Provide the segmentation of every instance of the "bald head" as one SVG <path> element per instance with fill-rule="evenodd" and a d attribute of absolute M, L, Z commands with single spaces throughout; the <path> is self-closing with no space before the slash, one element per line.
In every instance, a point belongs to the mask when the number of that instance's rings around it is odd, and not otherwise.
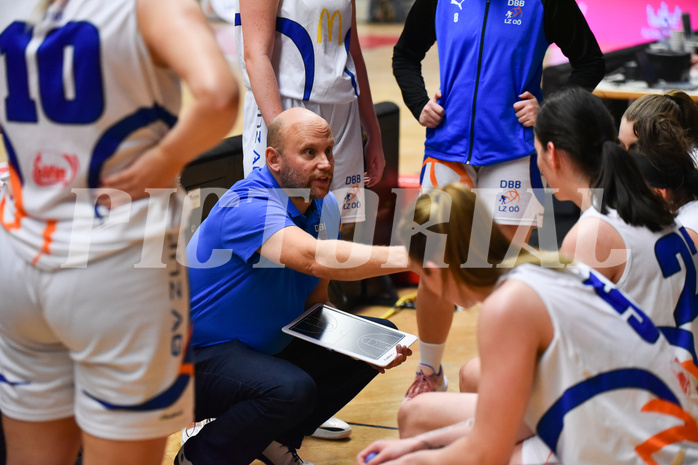
<path fill-rule="evenodd" d="M 299 107 L 296 107 L 285 110 L 276 116 L 268 128 L 267 141 L 267 145 L 283 154 L 284 144 L 288 138 L 289 134 L 294 133 L 302 132 L 309 129 L 323 131 L 330 131 L 328 123 L 321 117 L 312 111 Z"/>

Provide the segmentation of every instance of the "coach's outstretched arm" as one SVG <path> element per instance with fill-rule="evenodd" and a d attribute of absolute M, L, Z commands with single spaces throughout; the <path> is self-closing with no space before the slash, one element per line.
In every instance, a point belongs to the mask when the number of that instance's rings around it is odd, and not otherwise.
<path fill-rule="evenodd" d="M 266 258 L 276 263 L 282 264 L 298 271 L 322 278 L 342 280 L 356 280 L 399 272 L 407 270 L 408 261 L 406 248 L 402 246 L 374 246 L 339 240 L 318 240 L 298 227 L 290 226 L 275 232 L 260 248 L 259 253 Z"/>

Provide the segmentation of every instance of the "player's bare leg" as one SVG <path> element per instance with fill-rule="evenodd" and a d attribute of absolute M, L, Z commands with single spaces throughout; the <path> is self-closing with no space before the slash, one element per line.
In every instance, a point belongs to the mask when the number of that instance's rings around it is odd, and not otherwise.
<path fill-rule="evenodd" d="M 479 356 L 471 359 L 462 365 L 459 372 L 459 390 L 463 393 L 476 393 L 477 391 L 480 369 L 480 361 Z"/>
<path fill-rule="evenodd" d="M 124 441 L 109 440 L 96 437 L 85 433 L 83 436 L 84 443 L 83 460 L 83 465 L 116 465 L 127 464 L 150 465 L 161 465 L 167 440 L 167 437 L 156 438 L 146 440 Z"/>
<path fill-rule="evenodd" d="M 30 422 L 12 419 L 3 415 L 2 419 L 7 452 L 7 465 L 74 465 L 80 448 L 80 438 L 81 432 L 73 417 L 45 422 Z"/>
<path fill-rule="evenodd" d="M 444 299 L 424 286 L 419 282 L 416 302 L 416 307 L 418 331 L 420 342 L 420 364 L 416 370 L 417 374 L 414 382 L 406 393 L 405 401 L 425 392 L 442 391 L 447 387 L 447 380 L 441 367 L 441 356 L 453 320 L 454 304 Z M 432 348 L 434 353 L 427 356 L 424 352 L 426 347 Z"/>

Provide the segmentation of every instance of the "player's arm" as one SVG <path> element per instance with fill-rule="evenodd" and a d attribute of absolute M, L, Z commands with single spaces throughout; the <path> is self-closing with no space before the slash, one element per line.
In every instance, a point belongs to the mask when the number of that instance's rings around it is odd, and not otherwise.
<path fill-rule="evenodd" d="M 558 45 L 563 53 L 569 60 L 572 71 L 564 86 L 580 86 L 591 92 L 603 78 L 606 72 L 604 56 L 593 33 L 578 6 L 574 0 L 544 0 L 544 27 L 547 40 Z"/>
<path fill-rule="evenodd" d="M 133 198 L 145 197 L 144 188 L 172 187 L 177 176 L 186 164 L 198 155 L 219 143 L 233 125 L 238 111 L 238 87 L 233 75 L 198 4 L 189 0 L 138 0 L 137 11 L 140 31 L 156 65 L 171 68 L 182 80 L 191 93 L 192 100 L 171 130 L 162 138 L 158 144 L 125 169 L 104 178 L 103 185 L 129 192 Z"/>
<path fill-rule="evenodd" d="M 358 38 L 358 32 L 357 28 L 355 0 L 352 0 L 352 36 L 349 50 L 355 66 L 359 88 L 359 94 L 358 101 L 361 124 L 367 134 L 366 153 L 366 161 L 367 173 L 366 185 L 371 186 L 379 182 L 382 176 L 385 165 L 385 158 L 383 153 L 381 132 L 375 112 L 369 82 L 367 70 Z"/>
<path fill-rule="evenodd" d="M 607 222 L 599 218 L 590 217 L 580 219 L 566 235 L 560 249 L 560 253 L 592 267 L 614 283 L 618 282 L 624 271 L 627 258 L 624 241 L 618 232 Z"/>
<path fill-rule="evenodd" d="M 393 50 L 392 65 L 393 74 L 400 89 L 405 103 L 415 118 L 422 124 L 427 125 L 419 120 L 424 108 L 431 102 L 423 77 L 421 64 L 431 46 L 436 42 L 435 21 L 437 0 L 415 0 L 407 16 L 403 30 Z"/>
<path fill-rule="evenodd" d="M 272 57 L 274 50 L 277 11 L 279 7 L 279 0 L 240 0 L 240 10 L 242 33 L 244 40 L 244 60 L 252 91 L 265 123 L 269 125 L 277 115 L 283 111 L 277 78 L 272 65 Z"/>
<path fill-rule="evenodd" d="M 523 439 L 521 427 L 531 393 L 537 360 L 549 345 L 552 340 L 554 332 L 550 318 L 538 294 L 524 283 L 510 279 L 497 289 L 482 305 L 478 319 L 478 348 L 481 358 L 481 372 L 475 420 L 472 431 L 468 436 L 457 440 L 450 446 L 443 449 L 443 463 L 471 463 L 479 465 L 509 463 L 515 444 Z M 468 457 L 468 461 L 461 461 L 464 456 Z"/>
<path fill-rule="evenodd" d="M 407 270 L 407 252 L 404 246 L 373 246 L 339 240 L 318 240 L 296 226 L 288 226 L 272 234 L 260 248 L 259 253 L 267 259 L 304 273 L 326 279 L 349 280 L 358 280 Z"/>
<path fill-rule="evenodd" d="M 531 392 L 537 359 L 552 340 L 553 330 L 549 317 L 537 293 L 520 281 L 511 280 L 506 282 L 484 301 L 479 314 L 477 331 L 479 352 L 482 358 L 482 372 L 474 422 L 467 421 L 398 441 L 378 441 L 362 451 L 357 462 L 372 452 L 379 452 L 372 462 L 378 464 L 400 457 L 392 463 L 400 464 L 481 465 L 496 465 L 508 463 L 516 443 L 531 435 L 522 427 L 524 416 Z"/>

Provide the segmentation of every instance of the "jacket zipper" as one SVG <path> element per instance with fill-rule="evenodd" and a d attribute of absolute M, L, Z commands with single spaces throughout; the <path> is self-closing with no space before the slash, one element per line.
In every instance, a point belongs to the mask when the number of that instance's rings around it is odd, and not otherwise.
<path fill-rule="evenodd" d="M 466 163 L 469 164 L 471 160 L 474 141 L 474 129 L 476 110 L 476 104 L 480 78 L 484 45 L 485 31 L 487 22 L 490 0 L 487 0 L 482 29 L 477 68 L 476 77 L 472 106 L 472 114 L 468 155 Z"/>

